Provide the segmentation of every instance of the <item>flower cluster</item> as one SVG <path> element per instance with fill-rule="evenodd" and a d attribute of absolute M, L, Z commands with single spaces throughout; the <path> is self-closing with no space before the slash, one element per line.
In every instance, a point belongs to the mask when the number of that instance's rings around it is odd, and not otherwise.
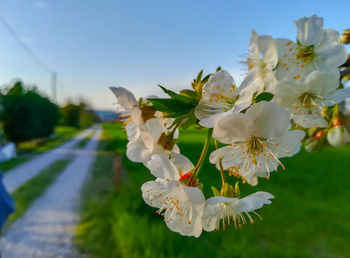
<path fill-rule="evenodd" d="M 266 192 L 257 192 L 241 198 L 238 180 L 256 187 L 259 178 L 269 178 L 271 173 L 281 167 L 285 169 L 280 159 L 292 156 L 299 152 L 303 144 L 308 151 L 315 151 L 325 144 L 337 147 L 347 144 L 350 140 L 350 136 L 343 124 L 338 105 L 350 95 L 350 89 L 343 86 L 341 73 L 349 56 L 341 41 L 340 35 L 335 30 L 323 28 L 323 19 L 315 15 L 295 21 L 297 36 L 296 41 L 259 35 L 253 30 L 249 47 L 249 55 L 244 62 L 248 71 L 241 85 L 237 86 L 231 74 L 219 67 L 216 72 L 203 77 L 203 70 L 192 83 L 192 89 L 186 89 L 176 93 L 161 86 L 169 98 L 149 97 L 138 101 L 130 91 L 120 87 L 111 87 L 121 109 L 119 113 L 128 137 L 127 156 L 131 161 L 143 163 L 157 179 L 142 184 L 141 188 L 144 201 L 149 205 L 158 209 L 157 213 L 163 216 L 165 222 L 169 229 L 182 235 L 199 237 L 203 229 L 207 231 L 217 230 L 231 224 L 237 227 L 248 222 L 254 222 L 254 217 L 261 217 L 255 212 L 265 204 L 270 204 L 274 196 Z M 200 158 L 195 165 L 186 157 L 181 154 L 176 142 L 179 135 L 179 127 L 185 129 L 194 125 L 200 129 L 206 128 L 208 132 Z M 214 196 L 207 199 L 203 194 L 199 176 L 203 163 L 208 159 L 215 166 L 222 181 L 221 190 L 211 186 Z M 210 142 L 215 141 L 215 150 L 208 154 Z M 229 182 L 238 177 L 236 183 Z"/>

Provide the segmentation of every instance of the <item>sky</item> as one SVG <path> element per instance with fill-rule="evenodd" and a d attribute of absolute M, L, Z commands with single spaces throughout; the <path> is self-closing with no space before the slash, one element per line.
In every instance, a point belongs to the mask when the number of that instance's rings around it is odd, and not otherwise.
<path fill-rule="evenodd" d="M 132 91 L 138 97 L 161 94 L 161 90 L 156 85 L 160 84 L 175 91 L 191 87 L 191 81 L 202 68 L 207 73 L 212 73 L 219 66 L 232 73 L 237 83 L 241 82 L 247 69 L 241 63 L 248 54 L 248 46 L 252 28 L 259 34 L 292 39 L 296 39 L 296 31 L 293 21 L 304 16 L 308 17 L 314 14 L 324 17 L 324 28 L 332 28 L 340 32 L 344 29 L 350 28 L 348 1 L 267 1 L 176 0 L 145 1 L 93 0 L 1 0 L 0 14 L 8 23 L 21 39 L 49 68 L 57 73 L 57 103 L 62 104 L 68 99 L 84 98 L 96 109 L 114 110 L 116 100 L 108 89 L 109 86 L 122 86 Z M 51 95 L 51 82 L 50 73 L 37 64 L 27 52 L 23 50 L 10 33 L 0 23 L 0 85 L 7 85 L 16 78 L 20 78 L 29 85 L 35 84 L 44 94 Z"/>

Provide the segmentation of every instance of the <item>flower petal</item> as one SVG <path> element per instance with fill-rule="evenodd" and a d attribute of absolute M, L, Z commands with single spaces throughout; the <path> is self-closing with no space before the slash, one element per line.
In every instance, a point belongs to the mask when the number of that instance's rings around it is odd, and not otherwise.
<path fill-rule="evenodd" d="M 133 106 L 137 105 L 137 102 L 134 95 L 129 91 L 126 89 L 122 87 L 110 87 L 110 89 L 117 98 L 118 100 L 118 104 L 122 106 L 124 109 L 128 110 L 132 108 Z"/>
<path fill-rule="evenodd" d="M 190 160 L 185 156 L 177 153 L 172 152 L 170 155 L 170 159 L 173 164 L 174 164 L 177 169 L 182 171 L 183 174 L 185 174 L 190 171 L 194 168 L 194 166 Z"/>
<path fill-rule="evenodd" d="M 163 155 L 155 154 L 156 155 L 152 155 L 151 160 L 147 162 L 147 167 L 150 171 L 155 177 L 164 179 L 169 180 L 173 180 L 178 179 L 180 178 L 178 169 L 175 166 L 167 157 Z"/>
<path fill-rule="evenodd" d="M 150 151 L 145 145 L 141 137 L 138 137 L 128 142 L 127 146 L 127 150 L 126 154 L 129 159 L 130 160 L 134 162 L 143 162 L 147 161 L 150 157 Z"/>
<path fill-rule="evenodd" d="M 234 114 L 229 114 L 223 117 L 219 120 L 214 128 L 213 133 L 213 137 L 219 141 L 226 144 L 230 144 L 236 141 L 242 141 L 250 136 L 250 132 L 252 129 L 253 122 L 250 116 L 240 113 L 232 113 Z"/>
<path fill-rule="evenodd" d="M 260 191 L 255 193 L 254 193 L 239 200 L 238 206 L 238 210 L 241 212 L 250 212 L 261 208 L 265 204 L 271 204 L 270 198 L 271 199 L 275 198 L 274 197 L 273 195 L 267 192 L 264 192 Z"/>
<path fill-rule="evenodd" d="M 274 103 L 263 101 L 260 102 L 253 105 L 246 111 L 246 115 L 250 117 L 254 122 L 254 124 L 250 130 L 254 136 L 265 138 L 273 137 L 276 136 L 280 136 L 284 134 L 288 128 L 290 123 L 290 113 L 284 108 Z"/>
<path fill-rule="evenodd" d="M 322 36 L 323 28 L 323 18 L 318 17 L 317 15 L 314 15 L 309 18 L 304 17 L 299 19 L 295 21 L 295 24 L 297 28 L 297 37 L 300 43 L 304 46 L 310 46 L 320 42 Z"/>

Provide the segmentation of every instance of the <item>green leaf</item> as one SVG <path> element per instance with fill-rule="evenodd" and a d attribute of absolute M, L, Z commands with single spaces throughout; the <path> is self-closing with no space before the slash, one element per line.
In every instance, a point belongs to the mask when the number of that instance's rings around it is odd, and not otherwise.
<path fill-rule="evenodd" d="M 255 97 L 255 103 L 257 103 L 263 101 L 267 101 L 267 102 L 271 101 L 274 95 L 274 94 L 268 92 L 265 92 L 261 93 Z"/>
<path fill-rule="evenodd" d="M 147 100 L 151 103 L 152 103 L 152 107 L 157 110 L 168 114 L 168 117 L 178 117 L 182 115 L 188 114 L 193 108 L 193 106 L 188 104 L 185 104 L 173 99 L 153 99 L 151 98 Z"/>
<path fill-rule="evenodd" d="M 182 95 L 192 99 L 198 100 L 198 96 L 197 92 L 193 91 L 194 90 L 184 89 L 186 90 L 181 90 L 180 93 L 180 95 Z"/>
<path fill-rule="evenodd" d="M 181 125 L 182 128 L 185 129 L 192 125 L 197 123 L 197 118 L 194 113 L 194 110 L 192 110 L 189 115 L 185 118 L 185 120 Z"/>
<path fill-rule="evenodd" d="M 202 83 L 203 83 L 207 82 L 209 78 L 212 74 L 209 74 L 207 75 L 203 78 Z"/>
<path fill-rule="evenodd" d="M 223 69 L 219 66 L 218 66 L 216 70 L 216 72 L 217 72 Z"/>
<path fill-rule="evenodd" d="M 181 103 L 188 104 L 195 106 L 198 102 L 199 101 L 185 96 L 183 95 L 178 94 L 172 91 L 167 89 L 160 85 L 158 85 L 161 89 L 173 99 Z"/>
<path fill-rule="evenodd" d="M 203 70 L 201 70 L 198 74 L 196 79 L 195 82 L 200 82 L 203 74 Z"/>
<path fill-rule="evenodd" d="M 211 188 L 214 195 L 215 196 L 221 196 L 220 192 L 213 186 Z"/>

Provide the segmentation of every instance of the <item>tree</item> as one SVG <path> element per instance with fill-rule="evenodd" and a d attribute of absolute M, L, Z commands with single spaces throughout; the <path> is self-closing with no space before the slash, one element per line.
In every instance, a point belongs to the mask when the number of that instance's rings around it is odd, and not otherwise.
<path fill-rule="evenodd" d="M 2 100 L 3 108 L 2 112 L 3 130 L 8 140 L 12 141 L 16 143 L 37 138 L 47 137 L 53 133 L 59 119 L 59 109 L 57 105 L 52 102 L 35 88 L 25 88 L 22 81 L 16 81 L 6 94 L 2 95 Z"/>

